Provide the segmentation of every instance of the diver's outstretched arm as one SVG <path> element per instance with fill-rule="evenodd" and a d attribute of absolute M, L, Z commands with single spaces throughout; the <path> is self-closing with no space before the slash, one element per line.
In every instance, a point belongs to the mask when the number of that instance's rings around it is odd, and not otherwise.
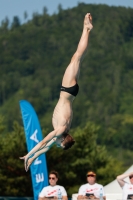
<path fill-rule="evenodd" d="M 27 172 L 30 166 L 36 158 L 40 156 L 42 154 L 47 152 L 54 144 L 56 140 L 56 138 L 54 138 L 39 150 L 30 158 L 26 156 L 20 158 L 20 159 L 24 159 L 24 163 L 26 172 Z"/>
<path fill-rule="evenodd" d="M 59 136 L 60 135 L 64 132 L 65 128 L 66 127 L 63 127 L 56 129 L 51 132 L 41 141 L 29 152 L 28 153 L 28 154 L 24 156 L 29 157 L 31 156 L 36 152 L 41 149 L 50 141 L 55 137 Z"/>
<path fill-rule="evenodd" d="M 41 141 L 29 152 L 27 152 L 29 153 L 24 156 L 26 157 L 30 157 L 31 156 L 36 152 L 45 146 L 50 140 L 56 136 L 56 134 L 57 130 L 55 130 L 51 132 Z"/>
<path fill-rule="evenodd" d="M 48 143 L 54 138 L 57 137 L 63 133 L 65 129 L 65 126 L 64 126 L 62 127 L 61 127 L 57 129 L 56 129 L 51 132 L 41 141 L 26 155 L 22 157 L 20 157 L 20 159 L 24 159 L 24 164 L 25 162 L 24 166 L 25 164 L 25 170 L 27 167 L 27 163 L 30 156 L 31 156 L 38 151 L 45 147 L 47 144 Z"/>

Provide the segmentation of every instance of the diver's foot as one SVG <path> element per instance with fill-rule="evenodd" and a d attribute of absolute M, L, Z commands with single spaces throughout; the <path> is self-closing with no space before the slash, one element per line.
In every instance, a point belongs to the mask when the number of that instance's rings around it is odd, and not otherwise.
<path fill-rule="evenodd" d="M 85 15 L 84 22 L 84 28 L 87 28 L 87 30 L 92 30 L 93 27 L 92 22 L 92 17 L 90 13 L 88 13 Z"/>

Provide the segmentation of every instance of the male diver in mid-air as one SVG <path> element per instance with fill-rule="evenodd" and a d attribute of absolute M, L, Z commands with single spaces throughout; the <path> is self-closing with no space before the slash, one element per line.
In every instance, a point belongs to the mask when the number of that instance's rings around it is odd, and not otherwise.
<path fill-rule="evenodd" d="M 72 58 L 64 74 L 60 91 L 60 96 L 56 106 L 53 113 L 52 122 L 54 130 L 51 132 L 41 141 L 26 155 L 24 157 L 20 157 L 20 159 L 24 159 L 25 169 L 27 172 L 29 168 L 29 167 L 35 159 L 36 158 L 41 154 L 46 152 L 51 148 L 53 144 L 55 144 L 59 147 L 63 148 L 65 150 L 69 149 L 75 142 L 71 135 L 68 134 L 71 124 L 73 115 L 72 106 L 73 101 L 78 93 L 79 90 L 78 81 L 80 69 L 80 65 L 84 55 L 85 55 L 88 45 L 89 36 L 90 32 L 93 27 L 92 22 L 92 17 L 90 13 L 87 13 L 85 16 L 83 25 L 83 29 L 82 33 L 77 49 Z"/>

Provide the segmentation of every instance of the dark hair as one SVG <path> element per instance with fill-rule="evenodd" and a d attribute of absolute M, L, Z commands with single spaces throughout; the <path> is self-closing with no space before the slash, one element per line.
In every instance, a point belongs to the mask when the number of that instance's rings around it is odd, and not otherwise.
<path fill-rule="evenodd" d="M 65 139 L 64 140 L 62 143 L 64 147 L 63 150 L 67 150 L 67 149 L 71 148 L 72 145 L 74 145 L 75 141 L 72 137 L 72 136 L 67 133 L 65 133 L 64 136 Z"/>
<path fill-rule="evenodd" d="M 129 176 L 130 180 L 133 176 L 133 174 Z"/>
<path fill-rule="evenodd" d="M 57 177 L 55 178 L 59 178 L 59 176 L 58 172 L 53 170 L 53 171 L 50 172 L 49 175 L 52 174 L 53 174 Z"/>

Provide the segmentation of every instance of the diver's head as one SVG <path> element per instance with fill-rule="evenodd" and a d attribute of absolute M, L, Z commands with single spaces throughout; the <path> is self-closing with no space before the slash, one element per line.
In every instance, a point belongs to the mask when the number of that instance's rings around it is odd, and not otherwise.
<path fill-rule="evenodd" d="M 66 133 L 63 134 L 64 138 L 64 139 L 61 143 L 61 147 L 62 145 L 63 150 L 66 150 L 72 147 L 73 144 L 74 146 L 75 141 L 70 134 Z"/>

